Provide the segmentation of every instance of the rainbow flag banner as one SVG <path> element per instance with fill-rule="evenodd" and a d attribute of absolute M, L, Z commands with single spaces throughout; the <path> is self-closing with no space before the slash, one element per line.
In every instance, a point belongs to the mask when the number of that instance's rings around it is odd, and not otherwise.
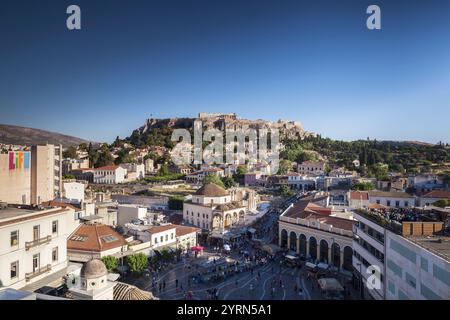
<path fill-rule="evenodd" d="M 25 169 L 29 169 L 30 167 L 30 152 L 28 151 L 10 151 L 9 154 L 9 170 Z"/>

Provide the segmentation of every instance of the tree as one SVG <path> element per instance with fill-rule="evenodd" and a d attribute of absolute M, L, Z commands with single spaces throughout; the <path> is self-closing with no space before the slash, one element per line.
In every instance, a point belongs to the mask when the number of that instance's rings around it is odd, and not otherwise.
<path fill-rule="evenodd" d="M 280 188 L 280 192 L 283 197 L 288 197 L 293 195 L 293 193 L 289 188 L 287 185 L 281 185 Z"/>
<path fill-rule="evenodd" d="M 137 254 L 133 254 L 126 257 L 126 264 L 128 268 L 132 273 L 137 274 L 141 273 L 146 269 L 148 265 L 148 261 L 146 256 L 142 253 L 135 253 Z"/>
<path fill-rule="evenodd" d="M 95 167 L 99 167 L 113 165 L 114 163 L 114 159 L 111 153 L 106 145 L 103 145 L 100 150 L 98 154 L 98 157 L 95 163 Z"/>
<path fill-rule="evenodd" d="M 450 206 L 450 200 L 444 199 L 440 199 L 442 200 L 439 200 L 433 203 L 433 205 L 439 207 L 444 208 Z"/>
<path fill-rule="evenodd" d="M 289 160 L 284 159 L 280 161 L 278 174 L 286 174 L 292 170 L 292 162 Z"/>
<path fill-rule="evenodd" d="M 72 146 L 71 146 L 64 150 L 62 154 L 64 158 L 78 159 L 77 151 L 76 147 Z"/>
<path fill-rule="evenodd" d="M 218 176 L 214 174 L 208 174 L 204 177 L 203 184 L 204 185 L 210 183 L 216 184 L 217 185 L 223 188 L 225 188 L 224 184 L 219 176 Z"/>
<path fill-rule="evenodd" d="M 75 179 L 75 176 L 72 174 L 64 174 L 62 177 L 63 180 L 70 180 Z"/>
<path fill-rule="evenodd" d="M 160 169 L 159 170 L 157 174 L 159 176 L 166 176 L 170 174 L 169 166 L 166 164 L 162 164 Z"/>
<path fill-rule="evenodd" d="M 366 183 L 358 183 L 354 184 L 352 188 L 353 190 L 364 191 L 369 191 L 375 189 L 375 187 L 372 183 L 368 182 L 364 182 Z"/>
<path fill-rule="evenodd" d="M 181 210 L 183 209 L 184 197 L 180 196 L 173 196 L 169 198 L 168 205 L 169 210 Z"/>
<path fill-rule="evenodd" d="M 223 184 L 226 189 L 232 188 L 233 187 L 237 184 L 233 177 L 227 176 L 221 178 Z"/>
<path fill-rule="evenodd" d="M 112 256 L 106 256 L 101 258 L 102 261 L 105 265 L 109 273 L 115 270 L 118 266 L 118 260 L 116 257 Z"/>

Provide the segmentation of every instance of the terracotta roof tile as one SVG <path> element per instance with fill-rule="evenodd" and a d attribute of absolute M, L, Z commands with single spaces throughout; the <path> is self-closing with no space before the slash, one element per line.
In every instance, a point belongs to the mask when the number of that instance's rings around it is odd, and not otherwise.
<path fill-rule="evenodd" d="M 67 242 L 67 249 L 70 250 L 91 251 L 98 252 L 109 250 L 115 248 L 121 247 L 127 243 L 124 238 L 110 227 L 106 225 L 100 224 L 83 224 L 71 235 Z"/>

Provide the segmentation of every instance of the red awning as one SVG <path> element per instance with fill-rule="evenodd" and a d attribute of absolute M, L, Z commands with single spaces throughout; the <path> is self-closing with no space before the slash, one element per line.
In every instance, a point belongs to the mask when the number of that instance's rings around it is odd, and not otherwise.
<path fill-rule="evenodd" d="M 195 247 L 191 247 L 191 251 L 200 251 L 204 250 L 204 247 L 200 246 L 193 246 Z"/>

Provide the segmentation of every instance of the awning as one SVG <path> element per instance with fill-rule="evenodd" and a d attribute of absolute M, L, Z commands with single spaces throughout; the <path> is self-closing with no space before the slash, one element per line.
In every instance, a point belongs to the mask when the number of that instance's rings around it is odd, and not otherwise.
<path fill-rule="evenodd" d="M 285 258 L 292 260 L 298 259 L 297 258 L 297 257 L 290 255 L 286 255 Z"/>
<path fill-rule="evenodd" d="M 191 251 L 198 252 L 204 250 L 204 247 L 200 246 L 193 246 L 195 247 L 191 247 Z"/>

